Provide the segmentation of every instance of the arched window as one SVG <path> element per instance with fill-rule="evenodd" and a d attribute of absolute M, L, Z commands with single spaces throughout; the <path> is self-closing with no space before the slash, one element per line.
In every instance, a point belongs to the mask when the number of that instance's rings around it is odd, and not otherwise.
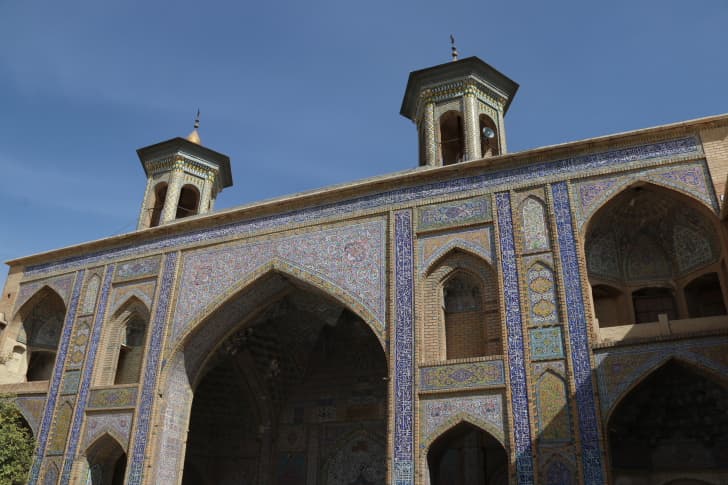
<path fill-rule="evenodd" d="M 714 316 L 727 314 L 719 279 L 717 274 L 713 272 L 703 275 L 693 280 L 686 286 L 684 291 L 688 309 L 689 317 L 694 318 Z"/>
<path fill-rule="evenodd" d="M 154 191 L 155 196 L 152 211 L 150 223 L 150 227 L 155 227 L 159 225 L 166 197 L 167 191 L 167 184 L 163 182 L 156 185 Z"/>
<path fill-rule="evenodd" d="M 493 120 L 485 114 L 481 114 L 479 117 L 479 130 L 481 138 L 481 154 L 483 158 L 492 156 L 496 156 L 500 154 L 499 140 L 497 128 Z"/>
<path fill-rule="evenodd" d="M 658 321 L 658 314 L 666 314 L 669 319 L 677 319 L 677 310 L 675 301 L 672 290 L 668 288 L 655 287 L 657 288 L 643 288 L 632 293 L 632 297 L 635 315 L 635 323 L 653 322 Z"/>
<path fill-rule="evenodd" d="M 196 187 L 188 184 L 183 186 L 181 190 L 176 215 L 176 219 L 198 214 L 199 197 L 199 193 Z"/>
<path fill-rule="evenodd" d="M 144 348 L 147 324 L 146 320 L 139 315 L 134 313 L 127 321 L 123 331 L 122 338 L 119 348 L 119 353 L 114 381 L 114 384 L 126 384 L 137 383 L 139 380 L 144 352 Z"/>
<path fill-rule="evenodd" d="M 460 113 L 456 111 L 449 111 L 440 116 L 440 144 L 442 160 L 442 165 L 448 165 L 460 162 L 464 160 L 464 130 L 462 117 Z"/>

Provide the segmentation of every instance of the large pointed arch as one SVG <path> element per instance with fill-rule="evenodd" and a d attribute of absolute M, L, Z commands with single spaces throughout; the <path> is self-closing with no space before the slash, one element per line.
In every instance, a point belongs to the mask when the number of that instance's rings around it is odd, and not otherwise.
<path fill-rule="evenodd" d="M 432 444 L 448 432 L 456 427 L 465 423 L 486 432 L 501 444 L 506 451 L 508 447 L 507 437 L 503 430 L 493 424 L 478 418 L 466 412 L 458 412 L 445 422 L 431 431 L 427 437 L 423 437 L 422 448 L 426 457 Z"/>
<path fill-rule="evenodd" d="M 493 255 L 480 246 L 464 239 L 459 238 L 455 238 L 436 250 L 423 264 L 420 271 L 424 275 L 430 275 L 445 260 L 456 251 L 464 253 L 483 261 L 489 265 L 494 267 L 495 263 Z"/>

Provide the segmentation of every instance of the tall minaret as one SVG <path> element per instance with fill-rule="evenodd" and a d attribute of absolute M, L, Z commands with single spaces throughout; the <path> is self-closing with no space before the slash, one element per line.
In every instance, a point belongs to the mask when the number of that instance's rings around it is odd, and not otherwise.
<path fill-rule="evenodd" d="M 185 138 L 178 137 L 153 145 L 141 148 L 137 152 L 148 179 L 138 224 L 138 230 L 154 227 L 184 217 L 206 213 L 212 210 L 217 195 L 226 187 L 233 186 L 229 157 L 202 146 L 198 131 L 199 125 L 199 109 L 193 131 Z"/>
<path fill-rule="evenodd" d="M 477 57 L 459 59 L 454 39 L 451 35 L 453 61 L 410 73 L 400 113 L 417 124 L 419 143 L 419 165 L 440 166 L 498 155 L 506 153 L 506 141 L 504 125 L 504 116 L 518 88 L 516 83 Z"/>

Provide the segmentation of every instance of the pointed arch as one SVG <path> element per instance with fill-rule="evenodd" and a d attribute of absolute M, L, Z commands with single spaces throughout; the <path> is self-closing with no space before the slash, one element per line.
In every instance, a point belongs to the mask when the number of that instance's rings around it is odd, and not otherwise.
<path fill-rule="evenodd" d="M 126 473 L 127 457 L 126 452 L 120 441 L 108 432 L 104 432 L 87 448 L 85 452 L 88 477 L 88 483 L 95 485 L 122 485 Z"/>
<path fill-rule="evenodd" d="M 542 199 L 534 195 L 530 195 L 523 200 L 519 206 L 521 225 L 521 236 L 523 252 L 528 253 L 549 250 L 551 246 L 550 235 L 546 205 Z"/>
<path fill-rule="evenodd" d="M 138 300 L 149 310 L 152 306 L 152 298 L 146 293 L 139 288 L 136 287 L 129 290 L 124 296 L 124 298 L 114 301 L 109 310 L 109 314 L 112 315 L 116 314 L 120 308 L 128 304 L 129 301 L 132 297 Z"/>
<path fill-rule="evenodd" d="M 97 273 L 93 273 L 87 280 L 85 293 L 80 312 L 81 315 L 90 314 L 94 311 L 99 290 L 101 286 L 101 276 Z"/>
<path fill-rule="evenodd" d="M 420 271 L 424 275 L 429 275 L 445 260 L 451 256 L 451 254 L 457 251 L 470 255 L 474 258 L 481 259 L 490 266 L 494 267 L 495 263 L 493 255 L 484 248 L 469 241 L 459 238 L 455 238 L 436 250 L 424 263 Z"/>
<path fill-rule="evenodd" d="M 508 451 L 508 445 L 506 435 L 503 430 L 498 428 L 494 424 L 480 419 L 465 412 L 459 412 L 433 430 L 422 442 L 424 452 L 425 456 L 429 451 L 433 443 L 453 429 L 463 424 L 468 424 L 485 432 L 499 442 L 504 449 Z"/>
<path fill-rule="evenodd" d="M 567 442 L 571 440 L 571 421 L 568 400 L 568 385 L 566 380 L 552 369 L 546 369 L 536 380 L 535 391 L 537 403 L 539 439 L 543 441 L 558 442 Z"/>

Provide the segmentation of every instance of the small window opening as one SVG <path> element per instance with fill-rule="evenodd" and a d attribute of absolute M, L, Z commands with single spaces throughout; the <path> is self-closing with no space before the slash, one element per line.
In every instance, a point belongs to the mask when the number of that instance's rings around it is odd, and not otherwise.
<path fill-rule="evenodd" d="M 30 356 L 30 361 L 28 365 L 27 376 L 27 381 L 39 381 L 50 380 L 55 362 L 56 352 L 42 351 L 34 350 Z"/>
<path fill-rule="evenodd" d="M 145 340 L 146 328 L 146 322 L 138 317 L 134 317 L 128 322 L 120 344 L 119 355 L 114 383 L 117 384 L 129 384 L 138 382 L 140 374 Z"/>
<path fill-rule="evenodd" d="M 708 273 L 697 278 L 690 283 L 685 288 L 685 294 L 690 318 L 696 318 L 723 315 L 725 315 L 726 311 L 719 279 L 717 273 Z"/>
<path fill-rule="evenodd" d="M 500 154 L 498 134 L 497 127 L 491 118 L 486 115 L 481 114 L 479 118 L 479 129 L 481 140 L 481 155 L 483 158 L 492 156 L 496 156 Z"/>
<path fill-rule="evenodd" d="M 635 315 L 635 323 L 656 322 L 659 314 L 666 314 L 669 319 L 677 319 L 677 313 L 675 300 L 671 290 L 668 288 L 646 288 L 633 292 L 632 296 Z"/>
<path fill-rule="evenodd" d="M 150 223 L 150 227 L 155 227 L 159 225 L 166 197 L 167 191 L 167 183 L 161 183 L 156 186 L 155 191 L 155 199 L 154 204 L 152 209 L 152 213 Z"/>
<path fill-rule="evenodd" d="M 605 285 L 594 285 L 592 288 L 592 293 L 594 304 L 596 317 L 600 327 L 606 327 L 616 325 L 620 323 L 627 323 L 628 317 L 623 314 L 622 293 L 615 288 Z"/>
<path fill-rule="evenodd" d="M 199 194 L 196 188 L 191 185 L 184 185 L 181 190 L 176 216 L 177 219 L 198 214 Z"/>
<path fill-rule="evenodd" d="M 460 162 L 464 160 L 464 132 L 462 116 L 457 111 L 449 111 L 440 118 L 440 135 L 441 152 L 443 165 L 448 165 Z"/>

